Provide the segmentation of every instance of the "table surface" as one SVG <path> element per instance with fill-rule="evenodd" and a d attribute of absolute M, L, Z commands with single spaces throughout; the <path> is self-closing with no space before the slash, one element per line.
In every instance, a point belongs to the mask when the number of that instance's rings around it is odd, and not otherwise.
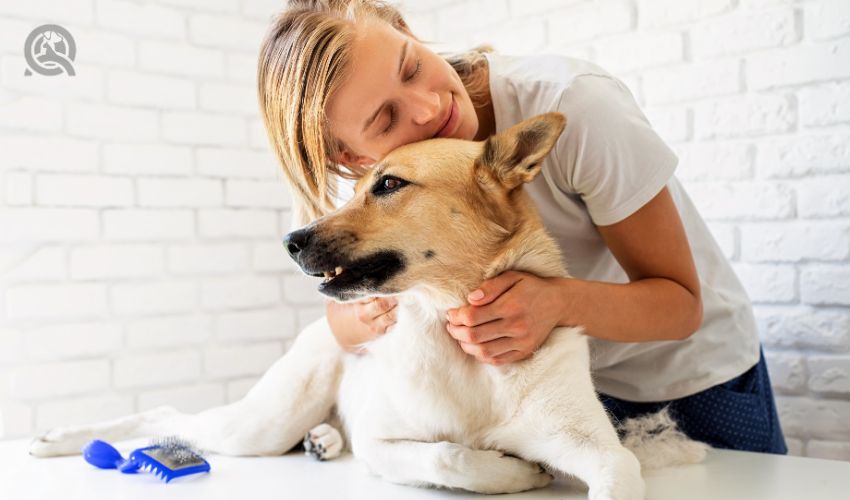
<path fill-rule="evenodd" d="M 79 456 L 35 460 L 27 454 L 28 440 L 0 441 L 0 500 L 65 500 L 118 499 L 123 500 L 178 499 L 232 500 L 242 498 L 258 499 L 303 499 L 307 498 L 340 500 L 457 499 L 482 499 L 481 495 L 443 490 L 417 488 L 390 484 L 368 474 L 364 466 L 349 455 L 327 462 L 320 462 L 298 453 L 266 458 L 238 458 L 213 455 L 207 457 L 212 469 L 210 473 L 187 477 L 165 485 L 150 474 L 125 475 L 113 470 L 100 470 L 89 465 Z M 648 500 L 802 500 L 847 500 L 850 496 L 850 462 L 716 450 L 712 450 L 703 464 L 670 468 L 646 473 Z M 499 500 L 586 499 L 586 492 L 559 479 L 546 488 L 525 493 L 498 496 Z M 125 456 L 133 448 L 144 445 L 144 441 L 129 441 L 117 446 Z"/>

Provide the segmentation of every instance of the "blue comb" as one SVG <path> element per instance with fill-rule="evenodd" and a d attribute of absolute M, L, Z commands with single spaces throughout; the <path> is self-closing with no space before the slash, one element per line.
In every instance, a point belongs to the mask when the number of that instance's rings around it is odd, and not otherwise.
<path fill-rule="evenodd" d="M 140 469 L 149 471 L 167 483 L 173 479 L 187 475 L 210 471 L 210 464 L 188 443 L 173 436 L 159 440 L 150 446 L 134 450 L 126 460 L 112 445 L 101 440 L 94 440 L 85 445 L 82 450 L 83 457 L 89 463 L 101 469 L 117 469 L 123 473 L 128 474 L 136 473 Z"/>

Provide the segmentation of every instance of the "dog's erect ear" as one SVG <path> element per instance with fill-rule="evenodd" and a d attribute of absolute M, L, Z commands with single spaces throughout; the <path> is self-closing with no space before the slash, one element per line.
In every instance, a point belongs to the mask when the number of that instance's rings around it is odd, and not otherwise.
<path fill-rule="evenodd" d="M 510 190 L 532 180 L 539 173 L 543 160 L 550 151 L 566 125 L 566 119 L 563 114 L 552 112 L 531 118 L 487 139 L 481 156 L 478 161 L 478 166 L 490 170 L 493 177 Z"/>

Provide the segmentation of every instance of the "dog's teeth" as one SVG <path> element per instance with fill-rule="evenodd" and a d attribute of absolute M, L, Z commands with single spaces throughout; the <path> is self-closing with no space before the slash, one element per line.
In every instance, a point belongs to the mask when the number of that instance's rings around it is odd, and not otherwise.
<path fill-rule="evenodd" d="M 342 267 L 337 266 L 335 269 L 335 273 L 337 277 L 338 276 L 342 274 L 344 270 Z"/>

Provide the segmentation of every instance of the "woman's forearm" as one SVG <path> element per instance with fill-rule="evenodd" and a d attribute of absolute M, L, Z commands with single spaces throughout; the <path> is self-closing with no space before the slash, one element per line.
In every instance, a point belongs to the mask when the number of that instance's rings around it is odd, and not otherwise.
<path fill-rule="evenodd" d="M 341 347 L 348 352 L 362 352 L 358 345 L 371 339 L 375 336 L 369 331 L 369 326 L 358 319 L 355 310 L 355 304 L 351 303 L 339 303 L 329 299 L 326 303 L 326 310 L 327 318 L 334 336 Z"/>
<path fill-rule="evenodd" d="M 674 280 L 659 278 L 650 278 L 623 284 L 619 284 L 564 278 L 560 280 L 562 314 L 559 326 L 579 325 L 584 327 L 588 335 L 607 340 L 623 342 L 632 342 L 670 340 L 681 340 L 687 338 L 699 328 L 702 322 L 702 300 Z"/>

